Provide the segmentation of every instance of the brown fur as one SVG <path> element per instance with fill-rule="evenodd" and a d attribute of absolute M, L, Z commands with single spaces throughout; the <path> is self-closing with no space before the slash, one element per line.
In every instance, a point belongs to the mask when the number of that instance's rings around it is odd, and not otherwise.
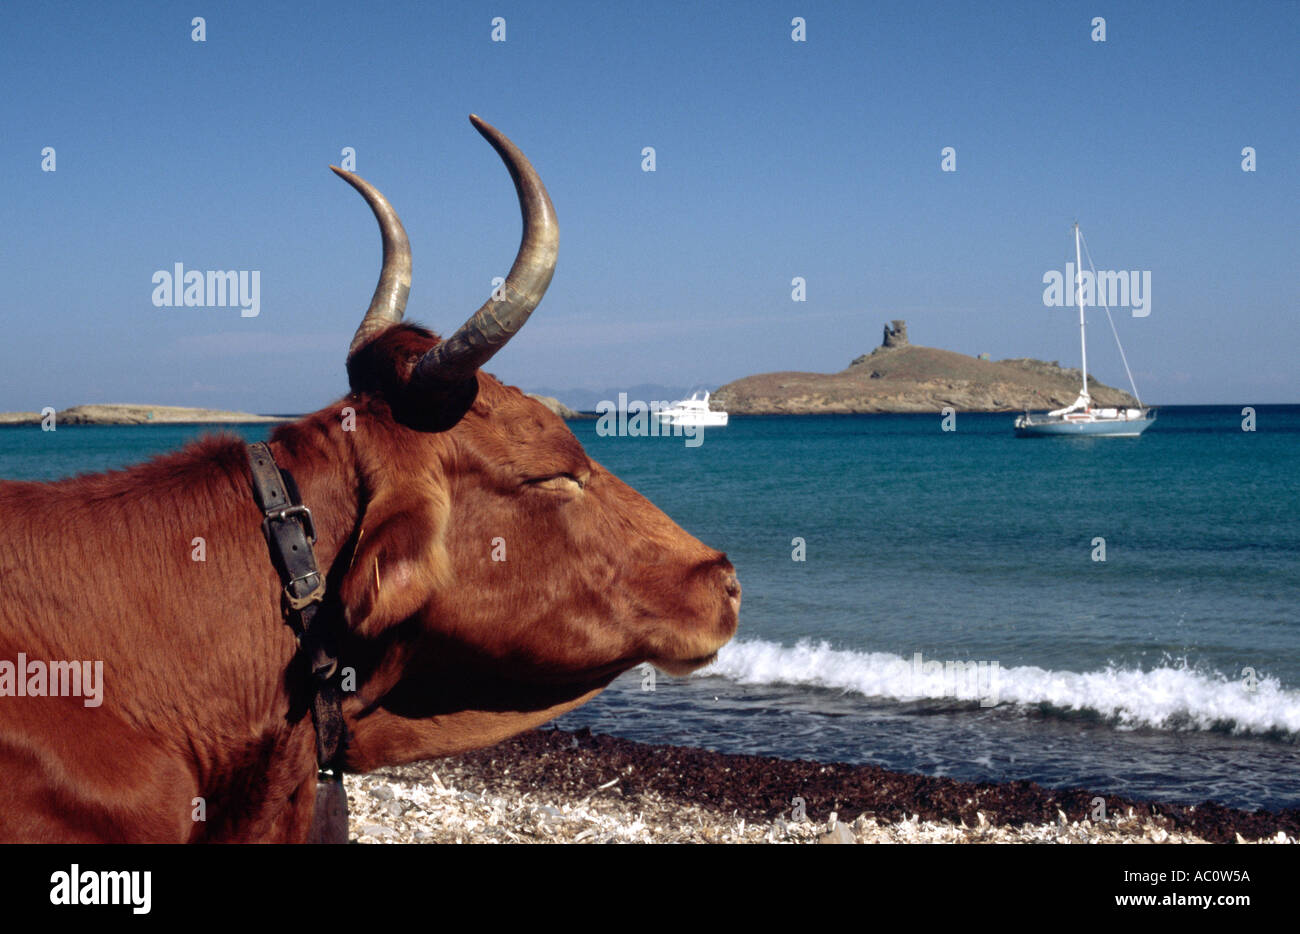
<path fill-rule="evenodd" d="M 352 395 L 272 434 L 276 461 L 293 473 L 318 528 L 317 556 L 331 583 L 323 614 L 341 614 L 347 626 L 340 664 L 356 668 L 358 690 L 344 702 L 349 729 L 348 767 L 361 771 L 486 746 L 587 701 L 624 670 L 646 661 L 680 672 L 703 664 L 735 632 L 740 591 L 730 564 L 593 461 L 558 416 L 487 374 L 437 397 L 415 397 L 405 384 L 411 365 L 438 338 L 406 324 L 381 334 L 351 360 Z M 103 706 L 87 709 L 80 698 L 0 698 L 0 841 L 302 841 L 310 823 L 315 783 L 314 739 L 294 637 L 279 614 L 279 585 L 263 540 L 241 439 L 213 437 L 131 469 L 49 483 L 0 483 L 0 659 L 103 660 Z M 207 562 L 191 561 L 191 540 L 206 539 Z M 504 538 L 507 561 L 492 561 L 493 539 Z M 192 820 L 195 797 L 206 801 L 206 821 Z M 344 407 L 355 409 L 355 431 L 342 430 Z"/>

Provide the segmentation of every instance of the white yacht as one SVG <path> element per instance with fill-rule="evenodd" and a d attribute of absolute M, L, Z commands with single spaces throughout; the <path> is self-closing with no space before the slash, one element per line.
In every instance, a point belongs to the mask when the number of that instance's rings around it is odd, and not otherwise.
<path fill-rule="evenodd" d="M 728 416 L 726 412 L 710 410 L 708 404 L 710 392 L 694 392 L 688 399 L 679 400 L 656 413 L 662 424 L 703 427 L 722 427 L 727 425 Z"/>

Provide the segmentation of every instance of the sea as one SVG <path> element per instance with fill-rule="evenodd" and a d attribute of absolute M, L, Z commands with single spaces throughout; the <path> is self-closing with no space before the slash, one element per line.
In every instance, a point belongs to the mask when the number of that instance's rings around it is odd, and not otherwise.
<path fill-rule="evenodd" d="M 706 543 L 728 552 L 743 586 L 740 630 L 711 667 L 681 679 L 641 667 L 628 672 L 590 703 L 554 722 L 642 741 L 827 762 L 870 763 L 901 771 L 979 781 L 1026 780 L 1142 799 L 1277 810 L 1300 802 L 1300 405 L 1168 406 L 1141 438 L 1016 438 L 1010 414 L 904 415 L 740 417 L 689 445 L 683 437 L 601 436 L 593 419 L 569 422 L 589 453 Z M 0 478 L 47 479 L 122 466 L 171 449 L 209 429 L 194 426 L 64 427 L 52 434 L 34 429 L 0 428 Z M 265 425 L 237 428 L 249 441 L 266 438 Z"/>

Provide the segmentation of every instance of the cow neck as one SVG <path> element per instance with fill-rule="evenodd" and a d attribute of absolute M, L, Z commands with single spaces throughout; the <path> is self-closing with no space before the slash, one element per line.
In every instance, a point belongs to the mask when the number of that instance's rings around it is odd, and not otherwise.
<path fill-rule="evenodd" d="M 322 543 L 322 553 L 329 552 L 323 566 L 316 558 L 317 531 L 311 507 L 298 488 L 294 474 L 278 462 L 270 444 L 258 443 L 247 446 L 254 498 L 263 513 L 262 529 L 272 563 L 281 579 L 281 612 L 298 639 L 299 653 L 311 673 L 307 680 L 318 767 L 312 819 L 307 841 L 314 843 L 346 843 L 348 832 L 347 804 L 342 775 L 346 743 L 338 653 L 341 636 L 339 615 L 317 614 L 326 596 L 326 571 L 339 549 Z"/>

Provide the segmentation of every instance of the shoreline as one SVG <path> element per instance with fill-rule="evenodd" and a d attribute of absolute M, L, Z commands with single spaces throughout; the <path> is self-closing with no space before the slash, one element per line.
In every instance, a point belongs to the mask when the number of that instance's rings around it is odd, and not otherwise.
<path fill-rule="evenodd" d="M 242 412 L 189 407 L 131 404 L 90 404 L 70 407 L 53 412 L 54 426 L 154 425 L 259 424 L 279 423 L 294 420 L 289 417 L 261 415 Z M 30 427 L 42 425 L 45 417 L 41 412 L 0 412 L 0 426 Z"/>
<path fill-rule="evenodd" d="M 54 424 L 58 426 L 189 425 L 266 424 L 295 421 L 306 415 L 267 415 L 230 410 L 180 406 L 112 403 L 75 405 L 53 412 Z M 0 415 L 0 427 L 22 427 L 41 426 L 48 413 L 28 411 L 2 411 Z M 568 408 L 552 397 L 528 394 L 565 420 L 595 418 Z"/>
<path fill-rule="evenodd" d="M 1139 801 L 1077 789 L 1050 790 L 1031 782 L 980 783 L 888 771 L 880 767 L 718 753 L 698 748 L 647 744 L 580 730 L 533 729 L 482 751 L 346 776 L 350 813 L 350 840 L 364 842 L 703 842 L 765 843 L 944 842 L 1166 843 L 1295 842 L 1300 838 L 1300 808 L 1251 813 L 1208 802 L 1193 806 Z M 1107 820 L 1093 821 L 1097 797 L 1104 797 Z M 792 811 L 803 800 L 803 819 Z"/>

